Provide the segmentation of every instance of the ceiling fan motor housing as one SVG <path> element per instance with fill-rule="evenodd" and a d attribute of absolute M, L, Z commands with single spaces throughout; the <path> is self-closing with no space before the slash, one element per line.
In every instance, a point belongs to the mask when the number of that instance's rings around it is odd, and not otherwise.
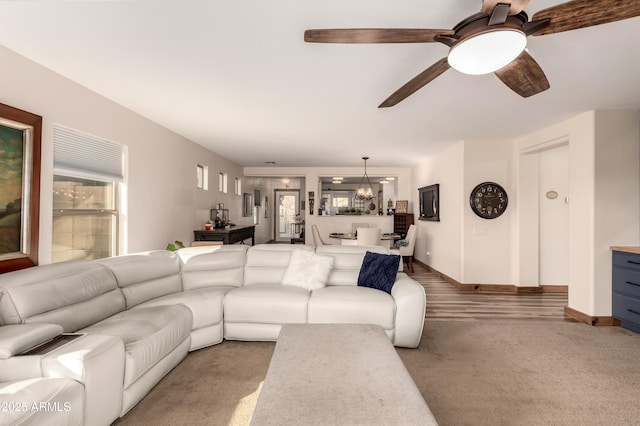
<path fill-rule="evenodd" d="M 525 49 L 527 34 L 524 27 L 529 18 L 525 12 L 521 12 L 515 15 L 509 16 L 496 20 L 494 15 L 489 15 L 481 13 L 472 16 L 464 20 L 454 27 L 454 35 L 436 36 L 436 40 L 450 47 L 448 59 L 450 65 L 457 70 L 466 74 L 477 75 L 491 73 L 505 66 L 515 59 Z"/>

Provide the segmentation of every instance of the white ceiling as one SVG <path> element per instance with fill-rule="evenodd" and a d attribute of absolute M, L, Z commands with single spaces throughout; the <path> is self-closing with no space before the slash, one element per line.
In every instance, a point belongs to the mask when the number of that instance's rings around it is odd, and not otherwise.
<path fill-rule="evenodd" d="M 451 69 L 394 108 L 378 109 L 377 105 L 414 76 L 447 54 L 447 47 L 439 43 L 366 45 L 312 44 L 303 42 L 303 31 L 309 28 L 341 28 L 380 27 L 449 29 L 464 18 L 480 11 L 481 0 L 310 0 L 50 1 L 0 1 L 0 44 L 19 53 L 244 166 L 263 166 L 266 161 L 275 161 L 277 166 L 361 166 L 363 154 L 371 157 L 368 166 L 407 166 L 454 141 L 510 138 L 536 130 L 591 109 L 640 109 L 640 18 L 553 35 L 529 38 L 528 49 L 547 74 L 552 89 L 525 100 L 512 92 L 493 75 L 468 76 Z M 530 14 L 563 1 L 532 0 L 526 12 Z"/>

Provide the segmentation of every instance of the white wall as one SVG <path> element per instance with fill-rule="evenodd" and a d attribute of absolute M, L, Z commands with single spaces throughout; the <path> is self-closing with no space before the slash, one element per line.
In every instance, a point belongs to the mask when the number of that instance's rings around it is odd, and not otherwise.
<path fill-rule="evenodd" d="M 637 111 L 597 111 L 595 117 L 595 156 L 594 215 L 593 254 L 594 269 L 593 316 L 611 316 L 611 253 L 609 247 L 613 245 L 627 245 L 636 246 L 640 245 L 640 116 Z"/>
<path fill-rule="evenodd" d="M 428 158 L 421 161 L 419 165 L 413 168 L 412 180 L 414 189 L 411 198 L 415 217 L 419 218 L 418 188 L 434 184 L 439 184 L 440 211 L 440 222 L 417 220 L 417 233 L 414 257 L 418 260 L 429 265 L 439 271 L 458 281 L 463 281 L 463 223 L 465 205 L 464 200 L 464 142 L 461 141 Z"/>
<path fill-rule="evenodd" d="M 460 282 L 479 284 L 511 284 L 513 280 L 513 269 L 512 228 L 516 198 L 513 181 L 513 168 L 511 162 L 511 141 L 484 141 L 461 141 L 424 161 L 414 170 L 413 179 L 417 187 L 438 183 L 440 187 L 440 222 L 418 221 L 418 237 L 414 254 L 417 259 Z M 496 182 L 506 189 L 509 199 L 508 209 L 499 218 L 489 220 L 480 218 L 471 211 L 468 197 L 475 186 L 487 181 Z M 413 196 L 416 205 L 418 195 L 417 190 Z"/>
<path fill-rule="evenodd" d="M 518 194 L 514 189 L 512 154 L 512 142 L 507 140 L 474 140 L 465 142 L 464 153 L 464 185 L 462 193 L 463 215 L 463 266 L 462 281 L 466 283 L 485 284 L 513 284 L 513 245 L 512 235 Z M 494 219 L 484 219 L 477 216 L 470 208 L 469 199 L 471 191 L 479 184 L 488 181 L 498 183 L 506 190 L 508 198 L 507 208 L 502 215 Z"/>
<path fill-rule="evenodd" d="M 54 122 L 66 126 L 128 146 L 128 166 L 127 211 L 122 228 L 125 238 L 121 239 L 122 253 L 164 248 L 168 242 L 179 239 L 187 243 L 193 239 L 193 229 L 202 228 L 209 215 L 209 209 L 221 201 L 231 209 L 231 218 L 241 224 L 241 197 L 233 195 L 233 178 L 242 176 L 242 168 L 139 115 L 0 46 L 0 59 L 3 77 L 0 81 L 0 102 L 43 116 L 40 234 L 39 261 L 45 264 L 51 262 L 52 192 L 52 135 Z M 209 167 L 209 191 L 197 190 L 195 174 L 196 163 Z M 228 172 L 230 185 L 228 194 L 218 194 L 218 171 Z"/>

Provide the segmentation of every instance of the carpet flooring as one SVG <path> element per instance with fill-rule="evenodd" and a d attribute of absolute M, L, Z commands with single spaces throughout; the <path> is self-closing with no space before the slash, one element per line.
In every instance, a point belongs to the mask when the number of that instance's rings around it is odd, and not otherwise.
<path fill-rule="evenodd" d="M 561 312 L 567 296 L 491 295 L 467 294 L 457 291 L 418 265 L 413 276 L 426 287 L 428 308 L 422 340 L 418 349 L 396 349 L 440 425 L 640 425 L 640 335 L 618 327 L 594 327 L 566 319 Z M 193 352 L 173 370 L 136 406 L 114 424 L 119 425 L 248 425 L 275 346 L 274 342 L 242 342 L 226 341 L 219 345 Z"/>

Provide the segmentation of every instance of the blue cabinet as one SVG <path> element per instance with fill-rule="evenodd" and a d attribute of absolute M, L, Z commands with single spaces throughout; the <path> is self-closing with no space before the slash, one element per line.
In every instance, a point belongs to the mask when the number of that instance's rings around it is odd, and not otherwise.
<path fill-rule="evenodd" d="M 613 253 L 612 282 L 613 289 L 612 296 L 612 316 L 621 321 L 621 326 L 636 332 L 640 333 L 640 254 L 614 250 Z"/>

